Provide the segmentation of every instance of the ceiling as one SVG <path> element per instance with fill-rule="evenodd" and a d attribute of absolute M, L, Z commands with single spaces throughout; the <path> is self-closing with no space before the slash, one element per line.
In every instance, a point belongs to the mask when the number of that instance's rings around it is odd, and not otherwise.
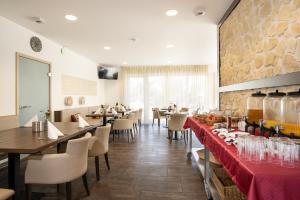
<path fill-rule="evenodd" d="M 130 65 L 160 65 L 201 64 L 213 64 L 217 62 L 217 24 L 233 0 L 47 0 L 0 0 L 0 15 L 13 21 L 50 39 L 98 63 L 121 65 L 125 61 Z M 206 8 L 206 16 L 195 16 L 193 12 L 196 7 Z M 174 9 L 178 10 L 178 15 L 174 17 L 168 17 L 164 14 L 169 9 Z M 67 14 L 77 15 L 78 20 L 74 22 L 67 21 L 64 17 Z M 45 24 L 38 24 L 32 21 L 32 16 L 38 16 L 45 20 Z M 103 46 L 110 46 L 111 50 L 104 50 Z M 132 42 L 129 38 L 137 38 L 137 42 Z M 174 45 L 174 48 L 165 48 L 170 44 Z"/>

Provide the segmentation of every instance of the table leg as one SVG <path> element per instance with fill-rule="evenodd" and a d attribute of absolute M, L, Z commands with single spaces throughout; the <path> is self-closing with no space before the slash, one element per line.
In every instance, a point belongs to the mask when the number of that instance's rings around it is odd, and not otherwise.
<path fill-rule="evenodd" d="M 209 152 L 207 148 L 204 148 L 205 161 L 204 168 L 204 184 L 207 195 L 207 196 L 208 199 L 212 199 L 211 193 L 209 188 L 210 174 L 210 167 L 209 156 Z"/>
<path fill-rule="evenodd" d="M 192 129 L 189 129 L 189 140 L 188 151 L 187 156 L 190 160 L 192 156 L 192 136 L 193 132 L 192 134 Z"/>
<path fill-rule="evenodd" d="M 175 133 L 174 140 L 178 140 L 178 132 L 176 130 Z"/>
<path fill-rule="evenodd" d="M 20 192 L 20 154 L 16 153 L 9 153 L 8 156 L 8 184 L 9 188 L 14 190 L 15 191 L 15 195 L 13 197 L 14 200 L 18 200 L 21 199 Z"/>
<path fill-rule="evenodd" d="M 105 116 L 103 116 L 103 126 L 106 126 L 107 122 L 107 117 Z"/>

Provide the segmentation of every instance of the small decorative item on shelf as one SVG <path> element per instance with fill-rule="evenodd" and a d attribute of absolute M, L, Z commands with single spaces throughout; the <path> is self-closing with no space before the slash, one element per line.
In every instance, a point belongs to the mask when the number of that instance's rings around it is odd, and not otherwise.
<path fill-rule="evenodd" d="M 67 96 L 67 98 L 66 96 L 64 102 L 66 106 L 72 106 L 73 104 L 73 98 L 71 96 Z"/>
<path fill-rule="evenodd" d="M 79 98 L 79 105 L 84 105 L 85 103 L 85 98 L 86 97 L 82 96 L 80 97 Z"/>

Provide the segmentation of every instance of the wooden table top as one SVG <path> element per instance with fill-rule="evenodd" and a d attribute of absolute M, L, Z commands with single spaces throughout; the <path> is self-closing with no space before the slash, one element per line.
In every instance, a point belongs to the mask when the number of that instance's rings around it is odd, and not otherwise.
<path fill-rule="evenodd" d="M 45 139 L 39 139 L 40 133 L 32 133 L 32 128 L 23 127 L 0 131 L 0 152 L 13 153 L 21 153 L 25 154 L 36 153 L 51 146 L 55 145 L 58 143 L 66 141 L 72 138 L 89 131 L 99 126 L 100 124 L 93 125 L 83 128 L 79 128 L 77 122 L 54 122 L 53 124 L 65 135 L 61 137 L 60 136 L 57 140 L 53 140 L 46 137 Z M 46 132 L 41 132 L 44 133 L 46 136 Z"/>
<path fill-rule="evenodd" d="M 116 116 L 116 114 L 108 113 L 104 114 L 89 114 L 85 116 L 87 117 L 112 117 Z"/>

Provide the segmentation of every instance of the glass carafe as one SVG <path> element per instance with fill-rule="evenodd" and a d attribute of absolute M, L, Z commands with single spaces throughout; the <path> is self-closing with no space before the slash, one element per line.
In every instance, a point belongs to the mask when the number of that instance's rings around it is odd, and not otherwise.
<path fill-rule="evenodd" d="M 300 88 L 299 91 L 286 93 L 288 95 L 281 100 L 282 108 L 281 112 L 282 120 L 282 128 L 283 128 L 281 132 L 286 135 L 288 135 L 300 137 Z"/>
<path fill-rule="evenodd" d="M 259 125 L 259 121 L 263 119 L 263 100 L 266 96 L 266 94 L 262 93 L 260 91 L 250 95 L 247 99 L 247 120 L 250 124 L 254 124 Z"/>
<path fill-rule="evenodd" d="M 278 92 L 278 90 L 276 90 L 276 92 L 267 93 L 269 94 L 264 98 L 263 103 L 263 112 L 264 126 L 267 128 L 271 128 L 271 127 L 275 128 L 277 126 L 281 125 L 281 101 L 282 99 L 286 94 L 282 92 Z"/>

